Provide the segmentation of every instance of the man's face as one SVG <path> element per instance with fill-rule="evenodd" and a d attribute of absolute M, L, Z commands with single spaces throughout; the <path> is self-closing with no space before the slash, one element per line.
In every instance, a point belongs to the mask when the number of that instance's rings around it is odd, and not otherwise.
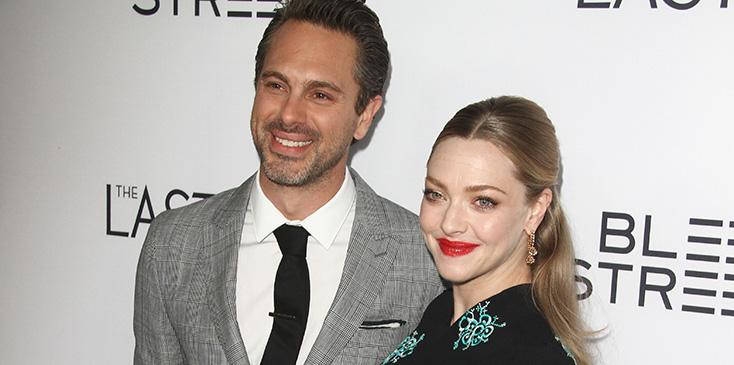
<path fill-rule="evenodd" d="M 257 84 L 251 119 L 251 133 L 261 161 L 261 170 L 270 181 L 284 186 L 302 186 L 316 183 L 325 178 L 343 174 L 352 138 L 361 139 L 367 133 L 374 114 L 381 104 L 381 98 L 375 98 L 361 115 L 356 114 L 354 107 L 360 89 L 353 75 L 356 60 L 357 44 L 351 37 L 313 24 L 297 21 L 287 21 L 273 36 Z"/>

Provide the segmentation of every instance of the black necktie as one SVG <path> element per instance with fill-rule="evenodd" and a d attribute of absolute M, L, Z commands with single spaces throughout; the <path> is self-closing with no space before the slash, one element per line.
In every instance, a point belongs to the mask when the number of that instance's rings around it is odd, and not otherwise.
<path fill-rule="evenodd" d="M 302 227 L 283 224 L 273 232 L 283 255 L 276 273 L 274 292 L 274 312 L 270 313 L 273 318 L 273 326 L 262 358 L 261 365 L 278 365 L 295 364 L 301 345 L 305 331 L 309 308 L 310 295 L 308 267 L 306 261 L 306 245 L 309 233 Z"/>

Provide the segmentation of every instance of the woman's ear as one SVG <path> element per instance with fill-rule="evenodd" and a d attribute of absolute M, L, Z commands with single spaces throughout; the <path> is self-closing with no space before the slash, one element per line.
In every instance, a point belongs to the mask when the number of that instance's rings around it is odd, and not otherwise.
<path fill-rule="evenodd" d="M 545 188 L 537 197 L 531 204 L 530 210 L 530 215 L 526 224 L 525 230 L 528 235 L 535 233 L 538 227 L 541 223 L 545 215 L 545 214 L 553 199 L 553 193 L 549 188 Z"/>

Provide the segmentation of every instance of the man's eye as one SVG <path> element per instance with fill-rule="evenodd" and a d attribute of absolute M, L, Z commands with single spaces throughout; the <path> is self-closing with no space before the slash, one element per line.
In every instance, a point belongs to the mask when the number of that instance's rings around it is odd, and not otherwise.
<path fill-rule="evenodd" d="M 331 99 L 330 95 L 327 94 L 322 92 L 315 92 L 314 95 L 315 98 L 321 100 L 329 100 Z"/>

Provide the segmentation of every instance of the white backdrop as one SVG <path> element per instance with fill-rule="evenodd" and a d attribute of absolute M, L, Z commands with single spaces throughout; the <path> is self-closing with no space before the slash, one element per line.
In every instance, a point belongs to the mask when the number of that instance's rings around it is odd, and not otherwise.
<path fill-rule="evenodd" d="M 730 109 L 734 98 L 734 11 L 725 0 L 529 1 L 470 1 L 371 0 L 367 2 L 380 14 L 393 57 L 393 71 L 386 99 L 385 112 L 367 142 L 361 143 L 351 162 L 376 191 L 417 212 L 425 162 L 431 143 L 444 123 L 463 105 L 494 95 L 511 94 L 526 96 L 544 106 L 557 126 L 564 159 L 563 198 L 574 232 L 584 283 L 578 287 L 592 296 L 583 302 L 591 324 L 608 334 L 598 342 L 599 364 L 732 364 L 726 348 L 734 321 L 734 196 L 731 189 L 734 127 Z M 0 0 L 0 233 L 0 364 L 128 364 L 133 354 L 132 313 L 135 266 L 150 216 L 171 207 L 238 185 L 257 168 L 257 160 L 248 131 L 255 47 L 268 20 L 256 15 L 273 10 L 273 2 L 216 1 L 218 17 L 209 1 L 197 0 L 21 1 Z M 156 13 L 144 17 L 132 8 L 151 9 L 159 3 Z M 235 17 L 235 11 L 253 11 L 252 17 Z"/>

